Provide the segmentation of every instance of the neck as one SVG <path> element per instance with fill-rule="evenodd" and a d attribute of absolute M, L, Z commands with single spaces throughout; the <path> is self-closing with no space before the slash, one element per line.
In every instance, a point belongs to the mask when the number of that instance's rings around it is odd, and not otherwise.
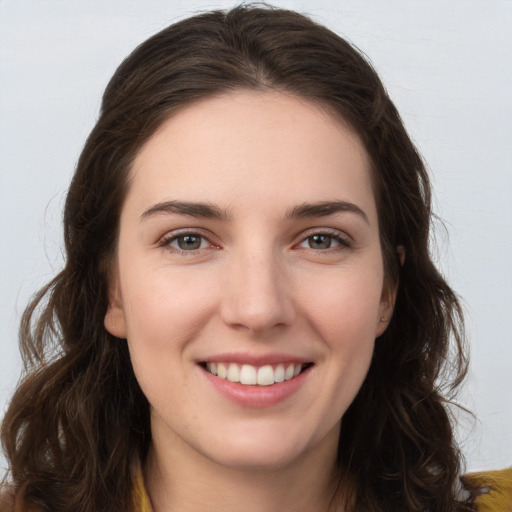
<path fill-rule="evenodd" d="M 173 439 L 172 443 L 164 442 L 156 435 L 150 451 L 145 468 L 145 478 L 148 492 L 155 512 L 179 511 L 184 512 L 204 512 L 214 510 L 222 510 L 226 512 L 280 512 L 287 510 L 298 512 L 337 512 L 342 509 L 335 504 L 336 474 L 335 454 L 331 446 L 321 447 L 288 464 L 272 468 L 265 467 L 235 468 L 222 465 L 193 450 L 181 440 Z"/>

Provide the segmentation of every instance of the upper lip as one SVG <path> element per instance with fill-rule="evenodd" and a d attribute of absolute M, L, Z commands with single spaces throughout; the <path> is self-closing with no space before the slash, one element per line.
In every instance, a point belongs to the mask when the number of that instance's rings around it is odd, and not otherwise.
<path fill-rule="evenodd" d="M 198 363 L 222 363 L 229 362 L 241 364 L 248 364 L 254 366 L 272 365 L 289 363 L 302 364 L 310 363 L 313 361 L 307 358 L 295 355 L 283 353 L 254 354 L 233 352 L 227 352 L 206 357 L 198 360 Z"/>

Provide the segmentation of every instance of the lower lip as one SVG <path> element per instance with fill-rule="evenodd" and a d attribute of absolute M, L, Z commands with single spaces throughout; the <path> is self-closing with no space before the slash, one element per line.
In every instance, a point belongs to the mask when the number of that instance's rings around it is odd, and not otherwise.
<path fill-rule="evenodd" d="M 257 408 L 262 408 L 274 406 L 282 402 L 296 393 L 304 383 L 308 376 L 311 368 L 308 368 L 296 377 L 286 381 L 267 386 L 245 385 L 217 377 L 201 367 L 203 373 L 208 381 L 219 393 L 233 402 L 244 407 Z"/>

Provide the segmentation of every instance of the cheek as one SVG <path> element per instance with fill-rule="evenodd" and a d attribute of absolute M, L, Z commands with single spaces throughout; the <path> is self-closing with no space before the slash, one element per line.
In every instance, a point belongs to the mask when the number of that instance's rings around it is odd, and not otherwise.
<path fill-rule="evenodd" d="M 311 285 L 302 287 L 301 296 L 298 302 L 303 304 L 305 313 L 316 330 L 324 333 L 324 337 L 336 346 L 342 340 L 349 344 L 353 341 L 362 342 L 366 340 L 373 342 L 375 338 L 375 327 L 378 320 L 382 291 L 382 273 L 378 271 L 370 273 L 353 269 L 348 269 L 324 274 L 317 274 Z"/>
<path fill-rule="evenodd" d="M 173 346 L 180 345 L 200 329 L 207 318 L 209 313 L 215 306 L 215 297 L 212 291 L 218 288 L 213 276 L 203 276 L 193 272 L 177 272 L 170 268 L 163 268 L 152 271 L 147 270 L 138 274 L 139 277 L 128 281 L 122 291 L 124 299 L 126 320 L 129 338 L 152 345 L 168 345 L 171 341 Z"/>
<path fill-rule="evenodd" d="M 382 276 L 377 267 L 376 273 L 358 272 L 337 272 L 336 275 L 326 276 L 317 275 L 315 286 L 307 290 L 302 301 L 304 305 L 303 316 L 308 319 L 309 325 L 322 340 L 326 348 L 322 379 L 330 383 L 325 389 L 329 389 L 324 406 L 330 410 L 333 420 L 338 420 L 344 413 L 358 392 L 367 374 L 372 358 L 376 335 L 375 330 L 378 323 L 380 302 L 382 290 L 381 286 Z M 331 408 L 329 403 L 335 405 Z M 324 293 L 319 293 L 320 288 Z"/>
<path fill-rule="evenodd" d="M 145 272 L 134 272 L 126 273 L 123 290 L 128 345 L 135 374 L 143 391 L 154 408 L 165 410 L 167 404 L 172 403 L 174 408 L 179 406 L 190 373 L 194 368 L 190 363 L 190 351 L 194 341 L 210 318 L 216 301 L 212 291 L 219 288 L 209 279 L 199 276 L 192 278 L 192 273 L 173 271 L 169 268 L 161 268 L 154 270 L 145 268 Z"/>

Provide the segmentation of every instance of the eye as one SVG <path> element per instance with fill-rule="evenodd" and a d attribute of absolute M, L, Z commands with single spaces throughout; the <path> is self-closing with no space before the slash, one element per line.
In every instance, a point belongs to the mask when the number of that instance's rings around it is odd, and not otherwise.
<path fill-rule="evenodd" d="M 212 243 L 204 236 L 198 233 L 190 232 L 182 232 L 182 233 L 166 236 L 159 243 L 160 246 L 168 248 L 174 251 L 183 253 L 186 252 L 192 252 L 214 247 Z"/>
<path fill-rule="evenodd" d="M 318 233 L 314 233 L 304 239 L 298 246 L 298 247 L 320 251 L 324 251 L 330 249 L 350 247 L 350 242 L 341 236 L 342 235 L 326 232 L 320 232 Z"/>

